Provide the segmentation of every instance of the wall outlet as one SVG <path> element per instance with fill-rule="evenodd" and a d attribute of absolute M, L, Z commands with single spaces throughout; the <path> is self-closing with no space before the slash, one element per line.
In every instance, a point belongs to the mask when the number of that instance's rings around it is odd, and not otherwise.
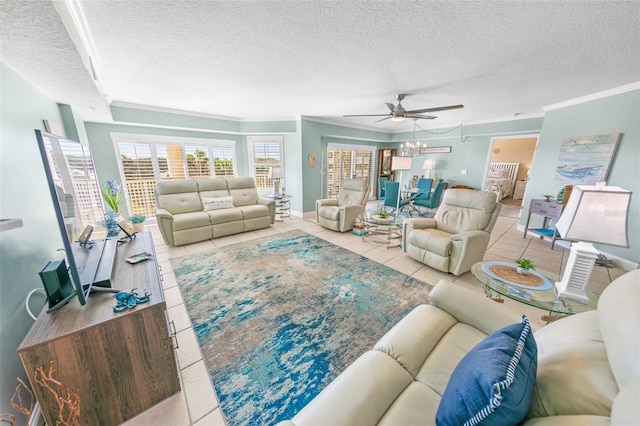
<path fill-rule="evenodd" d="M 467 175 L 468 171 L 467 169 L 462 169 L 461 172 L 462 175 Z"/>

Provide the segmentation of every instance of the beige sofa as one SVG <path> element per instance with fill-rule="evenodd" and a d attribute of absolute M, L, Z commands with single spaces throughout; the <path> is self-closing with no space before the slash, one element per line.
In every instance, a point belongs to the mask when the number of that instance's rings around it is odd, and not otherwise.
<path fill-rule="evenodd" d="M 434 218 L 418 218 L 405 220 L 403 227 L 403 249 L 410 257 L 438 270 L 458 276 L 470 270 L 472 265 L 483 260 L 490 238 L 490 234 L 501 210 L 502 204 L 497 202 L 494 193 L 464 189 L 447 189 Z"/>
<path fill-rule="evenodd" d="M 388 332 L 374 347 L 359 358 L 344 371 L 290 421 L 281 422 L 280 426 L 333 425 L 433 425 L 441 398 L 453 371 L 462 357 L 489 334 L 505 325 L 521 321 L 519 315 L 478 294 L 442 279 L 428 297 L 430 304 L 417 307 Z M 538 363 L 532 400 L 523 426 L 547 425 L 565 426 L 604 425 L 640 425 L 640 269 L 616 279 L 602 294 L 597 309 L 561 319 L 534 332 Z"/>
<path fill-rule="evenodd" d="M 164 241 L 168 245 L 182 245 L 224 236 L 268 227 L 275 222 L 275 201 L 259 197 L 253 177 L 239 177 L 241 178 L 161 181 L 156 188 L 157 222 Z"/>

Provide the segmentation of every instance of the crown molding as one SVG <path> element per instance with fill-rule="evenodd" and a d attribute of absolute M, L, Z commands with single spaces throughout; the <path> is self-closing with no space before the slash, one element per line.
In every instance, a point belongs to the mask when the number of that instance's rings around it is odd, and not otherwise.
<path fill-rule="evenodd" d="M 627 85 L 599 92 L 589 95 L 543 107 L 543 109 L 545 112 L 579 104 L 592 101 L 635 90 L 640 90 L 640 82 L 636 82 Z"/>
<path fill-rule="evenodd" d="M 267 122 L 290 121 L 296 121 L 296 117 L 281 117 L 259 118 L 242 118 L 204 113 L 177 109 L 154 106 L 138 104 L 120 101 L 112 101 L 111 106 L 116 107 L 127 108 L 147 111 L 180 115 L 227 121 L 243 123 L 252 122 Z"/>

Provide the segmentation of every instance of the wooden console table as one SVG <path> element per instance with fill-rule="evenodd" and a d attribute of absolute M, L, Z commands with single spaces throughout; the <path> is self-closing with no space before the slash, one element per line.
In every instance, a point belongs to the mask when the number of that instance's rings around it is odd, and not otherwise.
<path fill-rule="evenodd" d="M 147 291 L 151 293 L 150 301 L 120 313 L 114 313 L 115 297 L 114 293 L 92 293 L 82 307 L 76 298 L 56 312 L 48 313 L 45 306 L 18 349 L 19 354 L 47 424 L 55 424 L 58 417 L 58 407 L 52 395 L 35 382 L 35 370 L 41 366 L 47 373 L 50 362 L 54 362 L 54 377 L 80 396 L 80 423 L 84 425 L 114 425 L 119 424 L 154 405 L 180 390 L 178 373 L 162 288 L 151 235 L 147 232 L 138 235 L 134 240 L 118 245 L 112 281 L 113 288 L 129 291 L 135 289 L 141 295 Z M 124 261 L 125 258 L 144 251 L 154 254 L 153 259 L 132 265 Z"/>
<path fill-rule="evenodd" d="M 552 201 L 547 201 L 543 199 L 532 199 L 531 202 L 525 226 L 523 238 L 526 238 L 528 232 L 530 232 L 540 236 L 541 239 L 544 236 L 551 236 L 551 249 L 553 250 L 557 236 L 557 232 L 554 224 L 548 235 L 529 228 L 530 219 L 532 214 L 535 214 L 543 216 L 543 221 L 542 228 L 546 229 L 549 218 L 557 222 L 561 215 L 566 205 Z"/>

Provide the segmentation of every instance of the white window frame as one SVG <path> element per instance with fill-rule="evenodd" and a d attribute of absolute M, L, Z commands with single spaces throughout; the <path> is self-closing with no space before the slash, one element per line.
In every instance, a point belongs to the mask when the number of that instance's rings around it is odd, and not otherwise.
<path fill-rule="evenodd" d="M 132 209 L 129 194 L 126 188 L 126 183 L 123 165 L 121 160 L 120 143 L 141 144 L 145 144 L 149 145 L 152 158 L 152 163 L 154 178 L 156 185 L 163 180 L 160 171 L 158 164 L 157 151 L 157 145 L 201 146 L 208 147 L 212 177 L 216 177 L 211 148 L 217 147 L 232 148 L 233 175 L 237 177 L 237 163 L 236 140 L 196 138 L 160 135 L 117 133 L 110 133 L 116 157 L 120 178 L 120 183 L 125 186 L 124 195 L 128 211 L 131 213 Z M 182 159 L 185 166 L 185 177 L 189 179 L 188 168 L 186 162 L 186 151 L 182 148 Z"/>
<path fill-rule="evenodd" d="M 280 166 L 282 173 L 280 188 L 282 188 L 285 181 L 286 183 L 284 148 L 284 139 L 283 135 L 254 135 L 247 137 L 247 147 L 249 170 L 249 174 L 256 181 L 256 185 L 259 183 L 256 175 L 256 167 L 257 163 L 254 155 L 256 143 L 277 142 L 279 146 L 280 160 L 279 162 L 268 163 L 273 166 Z M 263 187 L 258 186 L 258 192 L 261 194 L 271 194 L 273 191 L 271 186 Z"/>
<path fill-rule="evenodd" d="M 327 145 L 326 157 L 324 160 L 326 169 L 323 171 L 324 175 L 324 180 L 323 184 L 328 188 L 328 152 L 331 150 L 350 151 L 352 152 L 359 151 L 371 152 L 371 161 L 369 181 L 367 183 L 370 188 L 374 188 L 375 168 L 376 154 L 378 150 L 376 146 L 352 144 L 344 143 L 328 142 Z M 369 195 L 369 199 L 372 199 L 374 195 L 371 193 L 374 191 L 370 191 Z"/>

